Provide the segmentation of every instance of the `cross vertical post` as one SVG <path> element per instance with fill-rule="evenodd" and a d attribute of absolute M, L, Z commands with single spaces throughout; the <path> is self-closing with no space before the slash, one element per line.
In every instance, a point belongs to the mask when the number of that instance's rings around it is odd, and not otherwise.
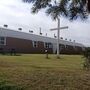
<path fill-rule="evenodd" d="M 49 29 L 52 31 L 57 30 L 57 59 L 61 58 L 60 57 L 60 53 L 59 55 L 60 51 L 59 43 L 60 39 L 59 41 L 60 35 L 60 30 L 65 29 L 69 28 L 67 27 L 69 26 L 61 27 L 60 26 L 60 18 L 57 18 L 58 21 L 57 28 Z"/>
<path fill-rule="evenodd" d="M 59 58 L 59 55 L 60 51 L 59 53 L 60 48 L 59 47 L 59 43 L 60 31 L 60 18 L 57 18 L 58 22 L 58 26 L 57 35 L 57 58 Z"/>

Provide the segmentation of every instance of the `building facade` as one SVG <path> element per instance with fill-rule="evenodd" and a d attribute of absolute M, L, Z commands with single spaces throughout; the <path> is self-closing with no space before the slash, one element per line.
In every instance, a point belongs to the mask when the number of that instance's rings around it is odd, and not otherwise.
<path fill-rule="evenodd" d="M 11 52 L 12 50 L 18 53 L 43 53 L 41 54 L 45 53 L 45 50 L 48 50 L 48 53 L 56 53 L 57 49 L 57 39 L 48 37 L 41 36 L 33 34 L 23 32 L 11 30 L 6 28 L 0 28 L 0 52 Z M 60 45 L 59 43 L 60 49 L 60 53 L 65 54 L 79 54 L 84 50 L 85 46 L 79 43 L 72 42 L 63 40 L 60 40 Z"/>

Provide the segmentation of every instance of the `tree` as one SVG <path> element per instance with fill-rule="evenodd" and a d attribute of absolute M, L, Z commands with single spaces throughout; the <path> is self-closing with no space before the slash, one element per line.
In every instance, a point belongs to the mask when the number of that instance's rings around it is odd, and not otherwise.
<path fill-rule="evenodd" d="M 32 13 L 36 13 L 42 9 L 45 9 L 46 10 L 46 14 L 49 15 L 51 15 L 52 18 L 55 19 L 61 15 L 62 15 L 69 18 L 71 20 L 79 18 L 78 17 L 82 19 L 86 19 L 87 18 L 90 11 L 90 0 L 22 0 L 27 3 L 32 3 L 33 4 L 32 9 Z"/>

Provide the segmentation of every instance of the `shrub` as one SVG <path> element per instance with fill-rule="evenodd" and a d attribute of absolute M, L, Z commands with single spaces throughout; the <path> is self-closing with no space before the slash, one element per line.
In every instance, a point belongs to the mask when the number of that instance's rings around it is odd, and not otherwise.
<path fill-rule="evenodd" d="M 0 82 L 0 90 L 24 90 L 22 88 L 14 85 L 8 84 L 4 81 L 2 82 Z"/>
<path fill-rule="evenodd" d="M 90 47 L 86 48 L 84 52 L 85 62 L 83 64 L 84 69 L 85 69 L 89 70 L 90 68 L 90 48 L 88 48 Z"/>

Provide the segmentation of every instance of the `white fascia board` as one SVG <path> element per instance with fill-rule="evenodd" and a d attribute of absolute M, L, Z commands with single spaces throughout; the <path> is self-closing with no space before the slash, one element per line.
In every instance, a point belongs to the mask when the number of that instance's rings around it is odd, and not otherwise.
<path fill-rule="evenodd" d="M 54 43 L 54 44 L 57 43 L 57 39 L 55 38 L 53 38 L 42 36 L 37 35 L 23 32 L 21 31 L 17 31 L 6 28 L 0 28 L 0 36 L 9 37 L 17 38 L 30 40 L 35 41 L 47 42 Z M 77 46 L 86 47 L 84 45 L 77 43 L 63 40 L 60 40 L 59 43 L 61 44 L 68 45 Z"/>

